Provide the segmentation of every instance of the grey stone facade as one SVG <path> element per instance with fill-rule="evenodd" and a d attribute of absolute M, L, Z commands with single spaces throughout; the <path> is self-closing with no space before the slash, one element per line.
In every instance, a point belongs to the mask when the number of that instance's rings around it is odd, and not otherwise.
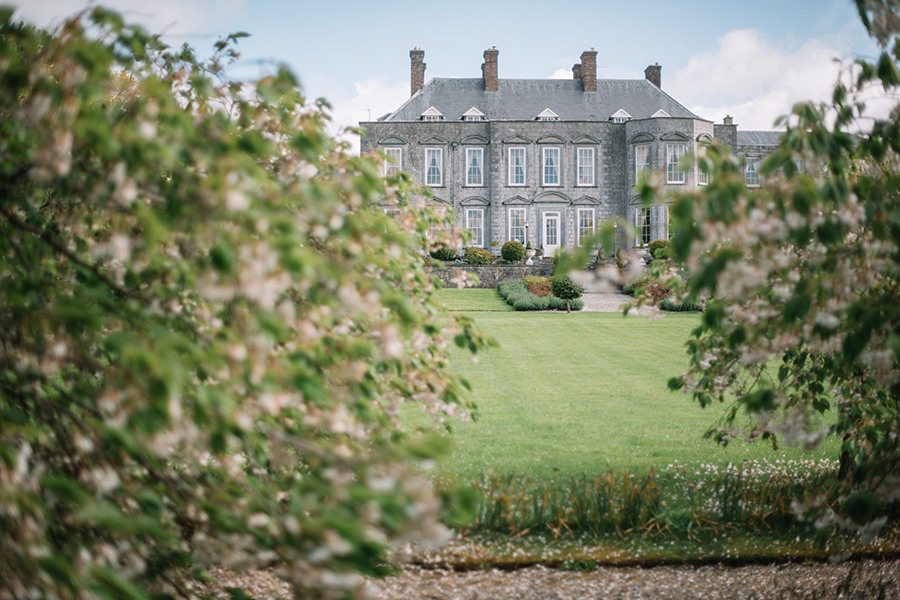
<path fill-rule="evenodd" d="M 506 80 L 498 77 L 498 50 L 486 50 L 482 79 L 432 79 L 422 87 L 424 51 L 411 51 L 411 98 L 395 111 L 372 122 L 362 122 L 361 152 L 390 152 L 417 183 L 431 187 L 435 201 L 453 207 L 460 225 L 476 234 L 471 244 L 491 249 L 495 255 L 506 240 L 520 239 L 551 253 L 557 247 L 575 247 L 580 237 L 610 220 L 634 224 L 638 235 L 627 235 L 622 227 L 617 244 L 640 245 L 669 235 L 667 206 L 641 207 L 634 186 L 639 176 L 636 160 L 640 157 L 663 188 L 684 189 L 705 184 L 695 165 L 684 173 L 673 168 L 683 154 L 697 154 L 705 141 L 720 140 L 742 156 L 754 158 L 766 156 L 778 140 L 775 132 L 739 132 L 728 116 L 722 126 L 695 115 L 660 89 L 661 66 L 650 65 L 643 80 L 597 80 L 595 51 L 586 51 L 573 69 L 574 80 Z"/>

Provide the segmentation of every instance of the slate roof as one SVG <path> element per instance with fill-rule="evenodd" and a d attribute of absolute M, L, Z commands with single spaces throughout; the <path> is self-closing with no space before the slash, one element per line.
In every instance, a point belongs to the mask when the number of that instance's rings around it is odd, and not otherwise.
<path fill-rule="evenodd" d="M 673 117 L 700 118 L 647 80 L 623 80 L 601 79 L 597 81 L 598 91 L 584 92 L 581 80 L 571 79 L 500 79 L 497 91 L 485 91 L 482 78 L 434 78 L 393 113 L 381 117 L 378 121 L 418 121 L 425 110 L 432 106 L 442 113 L 445 121 L 460 121 L 464 113 L 474 106 L 485 114 L 487 120 L 532 120 L 547 107 L 558 115 L 560 121 L 608 121 L 610 116 L 618 110 L 624 109 L 635 119 L 647 118 L 661 109 Z"/>
<path fill-rule="evenodd" d="M 781 131 L 757 131 L 751 130 L 743 131 L 739 130 L 737 133 L 737 142 L 739 146 L 777 146 L 779 143 L 779 139 L 783 132 Z"/>

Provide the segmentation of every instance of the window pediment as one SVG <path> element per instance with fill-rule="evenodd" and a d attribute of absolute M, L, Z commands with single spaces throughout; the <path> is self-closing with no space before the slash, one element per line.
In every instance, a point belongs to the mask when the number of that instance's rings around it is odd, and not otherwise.
<path fill-rule="evenodd" d="M 705 133 L 698 135 L 696 139 L 697 139 L 698 142 L 710 143 L 712 142 L 712 138 L 709 134 Z"/>
<path fill-rule="evenodd" d="M 407 142 L 403 139 L 399 137 L 395 136 L 390 136 L 377 142 L 378 145 L 405 145 Z"/>
<path fill-rule="evenodd" d="M 434 136 L 420 141 L 419 140 L 419 144 L 424 145 L 429 145 L 448 144 L 447 140 Z"/>
<path fill-rule="evenodd" d="M 482 197 L 470 197 L 462 200 L 460 204 L 464 206 L 489 206 L 490 202 L 486 199 Z"/>
<path fill-rule="evenodd" d="M 529 144 L 533 141 L 519 135 L 515 135 L 511 137 L 503 140 L 503 143 L 508 144 Z"/>
<path fill-rule="evenodd" d="M 664 110 L 660 109 L 651 115 L 651 119 L 652 118 L 671 117 L 671 115 Z"/>
<path fill-rule="evenodd" d="M 533 202 L 520 195 L 517 195 L 503 201 L 502 202 L 503 205 L 529 205 L 533 203 Z"/>
<path fill-rule="evenodd" d="M 643 143 L 655 141 L 655 137 L 651 134 L 646 132 L 641 132 L 636 134 L 631 138 L 630 143 L 634 144 L 639 143 Z"/>
<path fill-rule="evenodd" d="M 567 196 L 559 192 L 553 191 L 538 194 L 535 198 L 535 202 L 550 203 L 566 203 L 571 204 L 572 200 Z"/>
<path fill-rule="evenodd" d="M 461 140 L 460 144 L 479 145 L 487 145 L 491 143 L 488 139 L 478 135 L 472 135 L 466 137 Z"/>
<path fill-rule="evenodd" d="M 572 141 L 573 144 L 599 144 L 600 142 L 599 140 L 591 136 L 587 135 L 583 135 L 578 138 Z"/>
<path fill-rule="evenodd" d="M 601 204 L 600 200 L 597 198 L 585 195 L 580 197 L 573 202 L 573 204 L 581 206 L 596 206 Z"/>
<path fill-rule="evenodd" d="M 661 140 L 666 141 L 688 141 L 692 138 L 686 134 L 682 132 L 677 131 L 673 131 L 665 134 L 661 136 Z"/>
<path fill-rule="evenodd" d="M 543 144 L 564 144 L 565 140 L 555 135 L 546 135 L 538 139 L 536 143 Z"/>

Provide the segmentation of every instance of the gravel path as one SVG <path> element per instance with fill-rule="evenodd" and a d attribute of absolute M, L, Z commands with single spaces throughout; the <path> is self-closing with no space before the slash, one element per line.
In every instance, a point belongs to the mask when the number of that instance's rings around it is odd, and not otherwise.
<path fill-rule="evenodd" d="M 631 296 L 621 293 L 597 293 L 585 292 L 582 297 L 584 304 L 583 312 L 621 312 L 621 306 L 633 300 Z M 641 307 L 636 311 L 632 311 L 628 314 L 651 315 L 659 314 L 659 310 L 653 307 Z"/>
<path fill-rule="evenodd" d="M 591 571 L 569 572 L 537 567 L 507 572 L 497 571 L 456 572 L 409 569 L 397 577 L 370 582 L 370 591 L 380 600 L 416 599 L 421 600 L 633 600 L 682 600 L 701 599 L 770 600 L 793 599 L 830 600 L 900 599 L 900 560 L 868 561 L 833 564 L 786 564 L 731 567 L 719 565 L 701 566 L 665 566 L 649 568 L 600 568 Z"/>

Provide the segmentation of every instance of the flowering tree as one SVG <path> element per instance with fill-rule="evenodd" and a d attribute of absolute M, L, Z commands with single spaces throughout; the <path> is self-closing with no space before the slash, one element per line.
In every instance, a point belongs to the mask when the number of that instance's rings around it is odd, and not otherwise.
<path fill-rule="evenodd" d="M 860 61 L 850 70 L 851 84 L 838 82 L 830 105 L 799 104 L 784 122 L 787 130 L 778 149 L 763 166 L 769 181 L 756 191 L 745 188 L 740 161 L 718 146 L 711 147 L 699 166 L 711 175 L 708 187 L 679 196 L 670 209 L 678 231 L 672 244 L 689 275 L 682 290 L 689 299 L 710 298 L 701 323 L 688 342 L 690 366 L 685 375 L 670 382 L 671 387 L 689 392 L 702 405 L 724 401 L 733 403 L 715 437 L 724 442 L 738 433 L 738 417 L 744 410 L 751 415 L 750 436 L 815 448 L 829 431 L 820 415 L 830 410 L 837 416 L 830 432 L 842 437 L 842 469 L 847 486 L 841 511 L 825 510 L 822 522 L 842 524 L 873 532 L 884 522 L 883 508 L 900 497 L 900 184 L 900 104 L 886 117 L 869 117 L 862 96 L 875 84 L 893 99 L 900 84 L 897 4 L 892 2 L 858 2 L 864 24 L 876 35 L 884 51 L 875 63 Z"/>
<path fill-rule="evenodd" d="M 429 453 L 428 443 L 403 436 L 396 418 L 402 403 L 415 402 L 437 417 L 466 413 L 459 379 L 449 374 L 447 350 L 452 341 L 476 351 L 482 342 L 468 322 L 442 314 L 421 259 L 410 248 L 425 248 L 431 216 L 406 179 L 384 181 L 374 160 L 350 157 L 326 135 L 323 105 L 308 106 L 287 69 L 250 86 L 229 82 L 221 74 L 237 35 L 218 43 L 214 58 L 199 62 L 188 47 L 174 52 L 138 28 L 125 26 L 117 15 L 97 8 L 49 33 L 16 23 L 7 9 L 0 18 L 0 597 L 119 598 L 188 597 L 183 576 L 215 562 L 240 570 L 276 565 L 298 594 L 324 597 L 355 588 L 358 575 L 384 570 L 386 547 L 409 538 L 440 539 L 439 508 L 428 480 L 409 467 L 410 458 Z M 384 215 L 382 204 L 395 205 L 400 223 Z"/>

